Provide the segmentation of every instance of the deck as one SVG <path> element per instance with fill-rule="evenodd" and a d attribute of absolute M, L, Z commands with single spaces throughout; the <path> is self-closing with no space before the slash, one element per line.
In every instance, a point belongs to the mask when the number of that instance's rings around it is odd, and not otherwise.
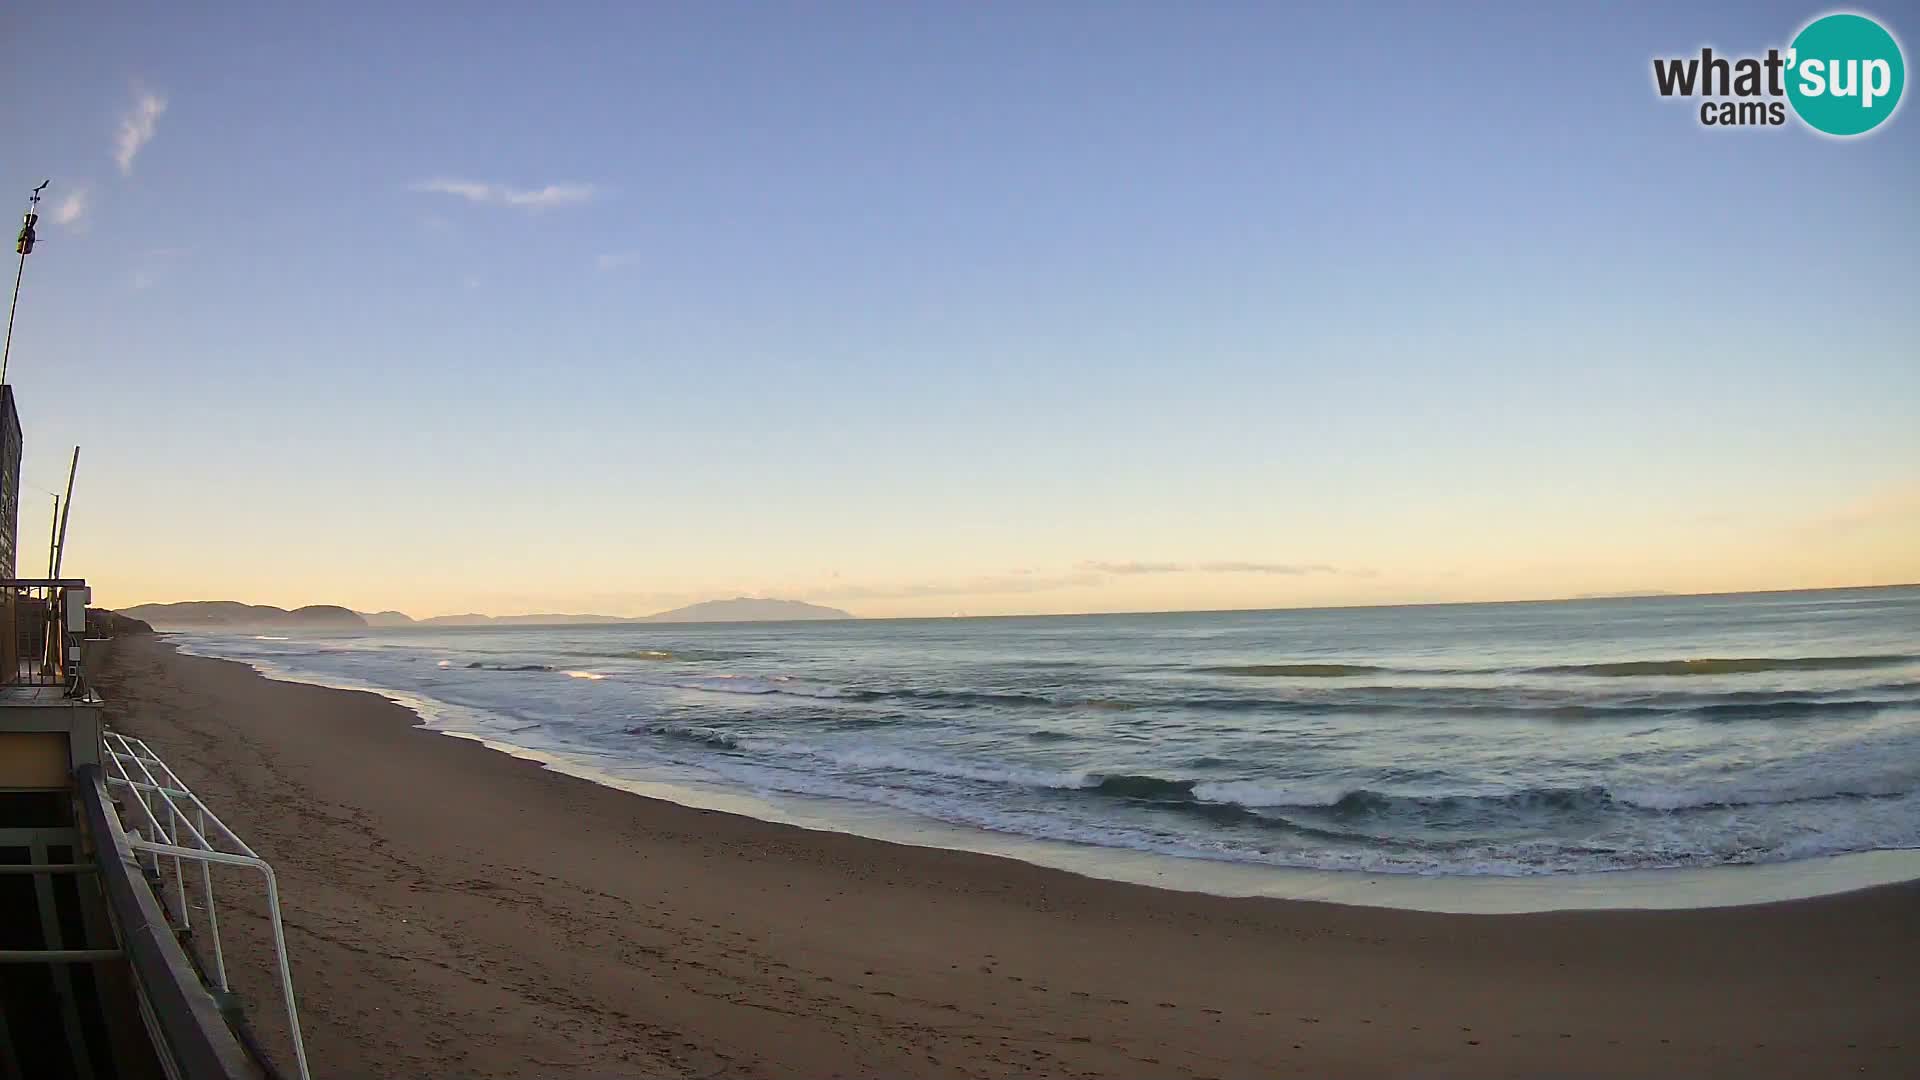
<path fill-rule="evenodd" d="M 217 818 L 147 744 L 104 729 L 102 700 L 87 687 L 82 661 L 86 593 L 84 581 L 0 581 L 0 676 L 11 675 L 0 683 L 0 1080 L 76 1080 L 177 1077 L 192 1080 L 266 1080 L 279 1076 L 252 1042 L 237 1002 L 227 990 L 226 965 L 219 938 L 212 865 L 247 867 L 262 873 L 274 916 L 284 1003 L 294 1034 L 291 1058 L 303 1080 L 307 1075 L 270 868 Z"/>

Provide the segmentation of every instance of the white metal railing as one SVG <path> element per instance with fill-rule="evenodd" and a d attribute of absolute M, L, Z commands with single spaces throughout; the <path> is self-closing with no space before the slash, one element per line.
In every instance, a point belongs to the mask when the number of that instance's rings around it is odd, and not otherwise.
<path fill-rule="evenodd" d="M 200 893 L 211 943 L 214 981 L 222 995 L 230 994 L 214 899 L 211 864 L 249 868 L 262 873 L 288 1026 L 300 1080 L 311 1080 L 298 1017 L 275 875 L 271 867 L 205 805 L 143 740 L 109 731 L 103 733 L 109 767 L 107 783 L 127 790 L 134 796 L 129 801 L 143 820 L 128 822 L 130 836 L 128 845 L 152 858 L 152 868 L 165 884 L 160 860 L 167 859 L 173 864 L 178 932 L 191 932 L 185 862 L 197 862 L 200 867 Z"/>

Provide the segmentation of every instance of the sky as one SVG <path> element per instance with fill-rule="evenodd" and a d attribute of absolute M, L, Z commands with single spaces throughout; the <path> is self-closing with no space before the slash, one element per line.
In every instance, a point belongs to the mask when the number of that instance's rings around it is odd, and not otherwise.
<path fill-rule="evenodd" d="M 65 567 L 110 607 L 196 598 L 442 613 L 645 612 L 716 597 L 773 594 L 883 616 L 1278 607 L 1885 584 L 1920 581 L 1920 119 L 1909 104 L 1871 136 L 1836 141 L 1799 126 L 1716 131 L 1652 89 L 1652 57 L 1765 51 L 1829 8 L 1801 5 L 1196 5 L 1068 2 L 1036 5 L 703 4 L 574 6 L 515 17 L 420 5 L 288 10 L 10 5 L 0 16 L 0 209 L 52 177 L 22 291 L 9 374 L 25 427 L 20 573 L 35 573 L 72 446 L 82 447 Z M 1866 8 L 1910 44 L 1920 38 L 1920 6 Z"/>

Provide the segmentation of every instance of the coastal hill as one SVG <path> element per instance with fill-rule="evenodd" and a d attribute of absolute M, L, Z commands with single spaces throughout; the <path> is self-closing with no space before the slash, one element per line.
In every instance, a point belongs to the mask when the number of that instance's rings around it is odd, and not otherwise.
<path fill-rule="evenodd" d="M 146 622 L 110 610 L 88 607 L 86 611 L 86 633 L 89 638 L 109 638 L 153 633 L 153 628 Z"/>
<path fill-rule="evenodd" d="M 550 613 L 506 616 L 492 616 L 474 613 L 440 616 L 416 620 L 396 611 L 365 614 L 368 624 L 377 627 L 409 626 L 592 625 L 627 623 L 685 623 L 830 620 L 851 619 L 856 616 L 842 610 L 798 601 L 769 598 L 736 597 L 732 599 L 706 601 L 646 616 L 628 618 L 607 615 Z"/>
<path fill-rule="evenodd" d="M 325 629 L 362 628 L 368 625 L 364 618 L 347 608 L 331 605 L 312 605 L 290 610 L 268 605 L 251 605 L 230 601 L 189 601 L 176 603 L 139 605 L 118 610 L 121 615 L 143 621 L 159 629 L 260 628 Z"/>
<path fill-rule="evenodd" d="M 339 606 L 317 605 L 290 610 L 266 605 L 251 605 L 230 601 L 196 601 L 166 604 L 147 604 L 120 610 L 123 615 L 149 623 L 158 629 L 337 629 L 409 627 L 457 627 L 515 625 L 591 625 L 625 623 L 695 623 L 822 620 L 854 619 L 853 615 L 842 610 L 798 601 L 767 598 L 738 597 L 731 599 L 708 601 L 637 618 L 587 614 L 537 614 L 505 616 L 470 614 L 439 616 L 417 620 L 397 610 L 361 614 Z"/>

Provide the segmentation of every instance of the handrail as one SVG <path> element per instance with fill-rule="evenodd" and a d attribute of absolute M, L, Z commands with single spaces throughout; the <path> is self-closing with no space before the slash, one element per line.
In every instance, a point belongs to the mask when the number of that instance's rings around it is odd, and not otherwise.
<path fill-rule="evenodd" d="M 117 774 L 104 777 L 107 784 L 125 787 L 153 833 L 151 838 L 128 837 L 127 847 L 152 857 L 157 869 L 161 856 L 172 859 L 182 930 L 189 928 L 187 889 L 183 860 L 199 862 L 201 869 L 200 893 L 212 943 L 216 987 L 225 994 L 229 989 L 209 866 L 216 864 L 253 869 L 263 874 L 269 919 L 297 1071 L 302 1080 L 311 1080 L 298 1015 L 275 874 L 270 866 L 217 816 L 143 740 L 111 731 L 103 732 L 107 760 Z M 155 806 L 166 810 L 166 821 L 163 825 Z M 138 770 L 140 779 L 136 779 L 130 765 Z"/>
<path fill-rule="evenodd" d="M 96 858 L 123 949 L 135 975 L 135 982 L 151 1027 L 181 1077 L 245 1079 L 258 1075 L 171 930 L 155 896 L 140 878 L 131 839 L 118 821 L 99 765 L 85 764 L 76 773 L 78 797 L 96 849 Z"/>

